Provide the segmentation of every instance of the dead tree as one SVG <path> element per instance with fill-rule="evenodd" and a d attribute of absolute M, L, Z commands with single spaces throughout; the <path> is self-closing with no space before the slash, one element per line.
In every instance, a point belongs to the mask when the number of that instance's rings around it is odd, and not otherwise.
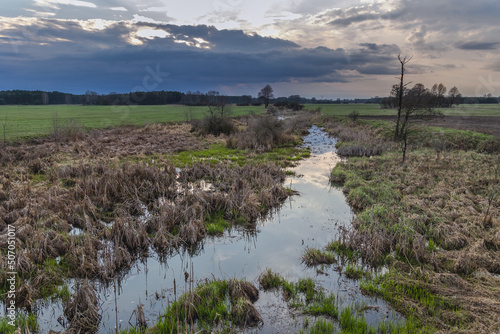
<path fill-rule="evenodd" d="M 413 129 L 413 125 L 418 121 L 424 120 L 428 120 L 434 117 L 442 115 L 442 113 L 436 110 L 430 105 L 425 97 L 425 90 L 422 84 L 417 84 L 411 90 L 405 89 L 411 82 L 405 84 L 404 81 L 405 66 L 412 58 L 405 57 L 403 58 L 398 54 L 398 59 L 401 65 L 401 76 L 399 77 L 398 106 L 395 132 L 393 138 L 401 143 L 402 153 L 402 163 L 406 161 L 406 156 L 410 134 Z"/>
<path fill-rule="evenodd" d="M 398 94 L 398 103 L 397 116 L 395 132 L 394 139 L 396 140 L 400 138 L 400 122 L 403 105 L 403 101 L 404 91 L 405 87 L 411 83 L 404 84 L 404 80 L 405 66 L 412 58 L 413 57 L 407 58 L 407 56 L 406 55 L 403 59 L 399 53 L 398 58 L 398 59 L 401 65 L 401 72 L 400 77 L 397 78 L 400 80 Z"/>

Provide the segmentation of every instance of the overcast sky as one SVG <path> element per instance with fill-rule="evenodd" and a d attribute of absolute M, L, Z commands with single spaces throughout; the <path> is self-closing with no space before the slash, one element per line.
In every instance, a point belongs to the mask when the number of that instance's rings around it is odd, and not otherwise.
<path fill-rule="evenodd" d="M 182 2 L 167 0 L 111 0 L 107 1 L 81 0 L 1 0 L 0 9 L 0 90 L 21 89 L 56 90 L 77 93 L 93 90 L 101 93 L 143 90 L 217 90 L 225 94 L 248 94 L 256 96 L 259 89 L 269 82 L 278 96 L 298 95 L 321 98 L 386 96 L 398 73 L 397 54 L 414 56 L 408 66 L 407 80 L 429 86 L 441 82 L 449 88 L 456 85 L 464 95 L 474 96 L 488 94 L 500 96 L 500 0 L 463 1 L 459 0 L 365 0 L 353 1 L 331 0 L 186 0 Z"/>

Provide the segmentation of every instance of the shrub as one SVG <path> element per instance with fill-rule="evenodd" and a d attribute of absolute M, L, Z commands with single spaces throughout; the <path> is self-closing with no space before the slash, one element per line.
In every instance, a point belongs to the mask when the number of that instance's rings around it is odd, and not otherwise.
<path fill-rule="evenodd" d="M 246 149 L 269 150 L 275 147 L 288 143 L 294 142 L 295 138 L 293 135 L 285 133 L 284 123 L 275 117 L 269 116 L 264 116 L 251 120 L 246 130 L 231 136 L 227 141 L 227 146 L 231 148 Z"/>
<path fill-rule="evenodd" d="M 359 118 L 360 115 L 358 111 L 354 110 L 347 116 L 352 120 L 350 121 L 356 122 Z"/>
<path fill-rule="evenodd" d="M 210 115 L 202 119 L 192 120 L 190 123 L 192 127 L 191 132 L 196 132 L 202 135 L 207 135 L 211 134 L 217 136 L 222 134 L 229 135 L 235 132 L 235 128 L 233 122 L 229 118 L 215 115 Z"/>

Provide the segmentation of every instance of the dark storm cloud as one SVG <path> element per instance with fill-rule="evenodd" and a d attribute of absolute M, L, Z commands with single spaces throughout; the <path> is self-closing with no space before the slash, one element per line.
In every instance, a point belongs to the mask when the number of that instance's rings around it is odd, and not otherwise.
<path fill-rule="evenodd" d="M 459 49 L 466 50 L 493 50 L 499 47 L 500 43 L 498 42 L 466 42 L 464 43 L 460 43 L 455 46 Z"/>
<path fill-rule="evenodd" d="M 1 71 L 4 77 L 0 89 L 40 89 L 82 92 L 88 89 L 104 92 L 115 91 L 147 90 L 153 72 L 159 72 L 162 77 L 155 89 L 167 89 L 186 90 L 209 89 L 223 85 L 235 85 L 241 83 L 282 82 L 292 81 L 309 82 L 347 82 L 351 77 L 341 73 L 347 70 L 365 74 L 393 74 L 390 68 L 399 49 L 391 45 L 363 44 L 358 49 L 347 52 L 342 49 L 332 49 L 321 47 L 311 49 L 301 48 L 295 43 L 281 39 L 250 35 L 238 30 L 221 30 L 207 26 L 183 26 L 143 23 L 133 24 L 122 22 L 114 23 L 101 30 L 89 30 L 85 23 L 74 21 L 50 20 L 37 20 L 30 29 L 31 34 L 19 34 L 19 26 L 12 24 L 1 31 L 3 35 L 10 35 L 17 38 L 17 57 L 12 57 L 13 51 L 9 43 L 0 44 Z M 140 38 L 134 34 L 142 29 L 151 29 L 169 33 L 165 38 Z M 142 45 L 134 45 L 127 43 L 132 38 L 140 39 Z M 196 43 L 210 48 L 195 47 Z"/>

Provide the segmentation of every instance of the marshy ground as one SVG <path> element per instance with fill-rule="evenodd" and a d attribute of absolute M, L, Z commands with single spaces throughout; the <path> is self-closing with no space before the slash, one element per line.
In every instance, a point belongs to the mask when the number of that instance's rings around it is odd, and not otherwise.
<path fill-rule="evenodd" d="M 18 319 L 19 325 L 43 332 L 50 328 L 68 332 L 114 332 L 115 319 L 124 333 L 166 333 L 196 329 L 237 331 L 246 326 L 265 332 L 415 333 L 450 332 L 474 333 L 499 331 L 497 319 L 500 312 L 500 250 L 498 138 L 469 132 L 423 128 L 415 132 L 407 162 L 402 164 L 398 145 L 392 141 L 390 123 L 307 115 L 279 122 L 269 119 L 243 118 L 234 122 L 240 132 L 225 138 L 192 134 L 190 125 L 153 125 L 81 132 L 77 131 L 4 148 L 0 152 L 0 244 L 5 250 L 7 223 L 17 229 L 18 306 L 31 313 Z M 52 307 L 57 310 L 59 321 L 46 322 L 40 330 L 35 314 Z M 350 157 L 333 169 L 330 178 L 339 188 L 329 188 L 329 172 L 339 160 L 333 150 Z M 313 123 L 320 124 L 341 141 L 329 141 Z M 407 318 L 406 323 L 384 303 L 369 296 L 381 297 Z M 127 291 L 144 290 L 145 306 Z M 298 190 L 301 198 L 274 212 Z M 311 133 L 305 143 L 311 149 L 297 148 L 302 135 Z M 304 161 L 298 168 L 283 170 L 313 153 L 313 158 Z M 0 286 L 6 289 L 6 271 L 2 270 Z M 2 253 L 0 266 L 5 267 L 7 261 Z M 15 330 L 1 323 L 1 330 Z M 121 306 L 132 299 L 133 306 Z M 158 276 L 147 278 L 150 270 Z M 355 211 L 354 220 L 347 202 Z M 118 289 L 117 297 L 108 292 Z M 388 314 L 391 321 L 381 321 Z M 260 133 L 269 126 L 270 132 Z"/>
<path fill-rule="evenodd" d="M 352 267 L 360 268 L 357 261 L 374 266 L 385 266 L 389 272 L 365 281 L 361 286 L 365 293 L 380 296 L 387 300 L 408 317 L 415 318 L 430 327 L 427 331 L 473 333 L 499 332 L 500 296 L 500 209 L 498 193 L 500 189 L 500 142 L 498 138 L 474 133 L 421 127 L 416 129 L 409 159 L 403 164 L 398 146 L 388 140 L 392 135 L 386 124 L 344 120 L 325 124 L 343 142 L 338 145 L 344 154 L 352 157 L 332 170 L 331 181 L 341 185 L 351 206 L 356 209 L 356 217 L 353 221 L 353 229 L 345 230 L 342 236 L 325 250 L 316 252 L 310 261 L 324 262 L 336 254 L 348 257 Z M 375 156 L 361 157 L 371 151 Z"/>

